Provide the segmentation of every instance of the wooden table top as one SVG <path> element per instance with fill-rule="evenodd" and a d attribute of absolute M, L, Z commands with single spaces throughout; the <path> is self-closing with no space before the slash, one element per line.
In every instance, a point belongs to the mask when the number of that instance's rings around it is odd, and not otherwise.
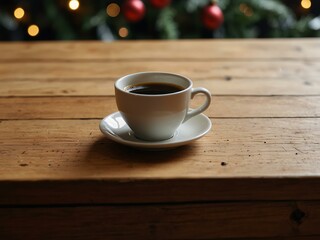
<path fill-rule="evenodd" d="M 311 200 L 320 199 L 320 44 L 320 39 L 272 39 L 266 40 L 197 40 L 167 41 L 75 42 L 0 43 L 0 190 L 0 205 L 134 203 L 258 200 Z M 113 85 L 116 79 L 127 74 L 141 71 L 162 71 L 182 74 L 192 79 L 195 86 L 203 86 L 211 91 L 213 102 L 205 114 L 212 120 L 213 128 L 207 135 L 186 146 L 168 151 L 148 152 L 125 147 L 108 139 L 99 131 L 99 122 L 103 117 L 116 111 Z M 193 104 L 201 103 L 202 99 L 198 96 Z"/>

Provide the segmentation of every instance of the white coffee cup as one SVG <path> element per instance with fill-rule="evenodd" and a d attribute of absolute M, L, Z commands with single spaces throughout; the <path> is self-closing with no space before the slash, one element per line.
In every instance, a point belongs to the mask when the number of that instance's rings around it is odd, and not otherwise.
<path fill-rule="evenodd" d="M 125 121 L 132 130 L 137 138 L 149 141 L 159 141 L 168 139 L 172 137 L 179 126 L 184 122 L 206 110 L 209 106 L 211 102 L 211 93 L 206 89 L 201 87 L 193 88 L 193 83 L 189 78 L 176 74 L 160 72 L 141 72 L 132 74 L 122 77 L 115 82 L 115 93 L 118 110 Z M 181 89 L 176 92 L 160 94 L 144 94 L 129 92 L 132 86 L 140 85 L 154 83 L 176 85 Z M 189 101 L 197 94 L 204 94 L 206 97 L 205 102 L 198 108 L 189 110 Z"/>

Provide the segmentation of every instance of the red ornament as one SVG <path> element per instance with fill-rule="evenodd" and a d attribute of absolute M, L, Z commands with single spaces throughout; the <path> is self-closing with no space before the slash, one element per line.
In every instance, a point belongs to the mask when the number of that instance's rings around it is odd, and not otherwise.
<path fill-rule="evenodd" d="M 132 22 L 137 22 L 139 21 L 144 17 L 145 13 L 145 7 L 144 3 L 140 0 L 127 0 L 124 2 L 123 9 L 123 13 L 126 20 Z"/>
<path fill-rule="evenodd" d="M 150 0 L 151 5 L 155 7 L 156 8 L 160 8 L 158 9 L 163 8 L 165 7 L 171 3 L 171 0 Z"/>
<path fill-rule="evenodd" d="M 224 20 L 224 16 L 223 13 L 218 5 L 213 1 L 211 4 L 205 7 L 204 8 L 202 14 L 202 21 L 205 27 L 211 30 L 214 30 L 220 27 Z"/>

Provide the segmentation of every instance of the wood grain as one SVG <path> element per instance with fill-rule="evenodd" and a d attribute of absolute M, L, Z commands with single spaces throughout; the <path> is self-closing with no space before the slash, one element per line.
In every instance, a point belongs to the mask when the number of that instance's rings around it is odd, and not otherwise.
<path fill-rule="evenodd" d="M 320 185 L 319 177 L 307 177 L 303 178 L 295 177 L 283 177 L 279 178 L 265 177 L 258 178 L 246 177 L 234 177 L 227 178 L 215 176 L 208 178 L 197 178 L 193 177 L 183 178 L 156 178 L 152 179 L 124 178 L 93 178 L 92 173 L 87 180 L 80 179 L 52 180 L 19 180 L 9 181 L 1 180 L 0 185 L 2 190 L 0 194 L 0 205 L 4 207 L 31 207 L 39 205 L 46 207 L 61 205 L 62 206 L 66 205 L 83 207 L 89 204 L 97 206 L 103 204 L 135 204 L 168 203 L 180 204 L 193 203 L 203 203 L 215 201 L 225 202 L 236 201 L 246 202 L 251 201 L 286 201 L 311 200 L 315 201 L 319 199 Z"/>
<path fill-rule="evenodd" d="M 197 177 L 201 178 L 212 177 L 280 177 L 317 176 L 320 172 L 316 163 L 320 156 L 319 152 L 320 126 L 316 118 L 271 119 L 213 119 L 213 130 L 206 136 L 187 147 L 173 151 L 161 152 L 154 157 L 153 153 L 134 151 L 123 152 L 125 148 L 113 143 L 102 136 L 98 128 L 99 120 L 40 120 L 28 121 L 24 120 L 12 121 L 1 121 L 0 126 L 1 133 L 0 140 L 3 159 L 0 170 L 2 180 L 36 179 L 87 179 L 87 176 L 113 178 L 146 178 Z M 227 168 L 219 166 L 222 161 L 228 162 Z M 20 167 L 24 163 L 29 165 L 26 167 Z M 167 163 L 166 157 L 170 156 Z M 201 155 L 201 160 L 197 157 Z"/>
<path fill-rule="evenodd" d="M 44 208 L 46 207 L 0 209 L 0 239 L 19 239 L 23 238 L 34 239 L 46 239 L 48 235 L 52 239 L 93 239 L 215 239 L 273 237 L 293 237 L 318 235 L 318 227 L 320 223 L 320 202 L 305 202 L 249 202 L 243 203 L 239 202 L 221 203 L 191 204 L 172 205 L 168 204 L 145 205 L 107 206 L 58 207 Z M 38 231 L 29 231 L 36 225 Z"/>
<path fill-rule="evenodd" d="M 252 59 L 256 60 L 263 59 L 319 59 L 320 51 L 320 43 L 318 38 L 311 39 L 262 39 L 234 40 L 230 39 L 216 40 L 189 40 L 167 41 L 118 41 L 110 43 L 105 43 L 93 41 L 79 42 L 46 42 L 34 43 L 30 42 L 22 43 L 1 43 L 0 48 L 2 49 L 1 60 L 6 61 L 10 60 L 31 61 L 52 60 L 56 61 L 104 59 L 115 60 L 157 59 L 180 59 L 184 60 L 209 59 Z"/>
<path fill-rule="evenodd" d="M 131 61 L 87 61 L 79 62 L 75 61 L 65 62 L 44 62 L 3 62 L 0 66 L 0 79 L 62 79 L 88 79 L 101 78 L 110 80 L 114 80 L 124 75 L 137 72 L 150 71 L 158 71 L 171 72 L 187 76 L 192 79 L 221 78 L 237 79 L 246 78 L 274 78 L 278 79 L 285 78 L 291 79 L 302 78 L 305 80 L 309 80 L 318 76 L 320 69 L 320 61 L 304 60 L 299 59 L 294 61 L 290 60 L 278 61 L 263 60 L 257 61 L 248 60 L 236 61 L 232 59 L 223 61 L 211 60 L 183 61 L 184 60 L 167 61 L 163 60 L 153 61 L 145 61 L 141 60 Z"/>
<path fill-rule="evenodd" d="M 302 96 L 307 95 L 320 95 L 320 81 L 318 77 L 307 80 L 303 78 L 294 79 L 286 78 L 278 79 L 260 78 L 252 79 L 248 78 L 231 80 L 228 78 L 213 78 L 209 77 L 205 79 L 193 79 L 194 85 L 196 87 L 205 87 L 214 95 L 235 95 L 239 96 L 248 95 L 261 95 L 265 96 L 284 95 L 298 95 Z M 114 96 L 114 85 L 115 79 L 89 79 L 83 79 L 14 79 L 2 79 L 0 82 L 0 97 L 27 96 Z"/>
<path fill-rule="evenodd" d="M 203 86 L 208 88 L 214 94 L 221 95 L 225 94 L 244 95 L 293 95 L 320 94 L 320 83 L 318 77 L 320 66 L 318 62 L 304 61 L 300 60 L 294 61 L 246 61 L 236 62 L 231 60 L 229 61 L 204 61 L 200 62 L 180 61 L 168 62 L 164 61 L 148 62 L 144 61 L 106 62 L 48 62 L 22 62 L 24 63 L 7 62 L 0 65 L 0 96 L 49 96 L 110 95 L 114 94 L 113 85 L 116 79 L 126 74 L 141 71 L 170 71 L 190 77 L 194 82 L 196 86 Z"/>
<path fill-rule="evenodd" d="M 0 119 L 85 119 L 102 118 L 111 113 L 117 111 L 116 102 L 115 97 L 26 97 L 16 97 L 12 98 L 0 98 Z M 305 117 L 309 118 L 314 117 L 320 117 L 320 108 L 318 108 L 320 100 L 320 96 L 271 96 L 267 97 L 263 96 L 213 96 L 211 105 L 205 113 L 208 116 L 214 118 L 260 118 L 291 117 Z M 197 96 L 192 102 L 191 107 L 199 106 L 205 99 L 201 96 Z"/>

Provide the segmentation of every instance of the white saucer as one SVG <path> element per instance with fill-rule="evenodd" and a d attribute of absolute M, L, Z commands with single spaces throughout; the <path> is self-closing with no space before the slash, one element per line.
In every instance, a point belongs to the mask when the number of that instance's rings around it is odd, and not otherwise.
<path fill-rule="evenodd" d="M 121 144 L 137 148 L 142 148 L 152 150 L 162 150 L 171 148 L 175 148 L 180 146 L 185 145 L 201 137 L 208 133 L 212 126 L 211 122 L 209 118 L 203 114 L 200 114 L 190 119 L 181 125 L 177 130 L 173 137 L 169 139 L 161 141 L 146 141 L 136 138 L 133 132 L 126 123 L 119 112 L 114 113 L 109 115 L 103 119 L 100 123 L 100 131 L 104 134 L 110 139 Z"/>

